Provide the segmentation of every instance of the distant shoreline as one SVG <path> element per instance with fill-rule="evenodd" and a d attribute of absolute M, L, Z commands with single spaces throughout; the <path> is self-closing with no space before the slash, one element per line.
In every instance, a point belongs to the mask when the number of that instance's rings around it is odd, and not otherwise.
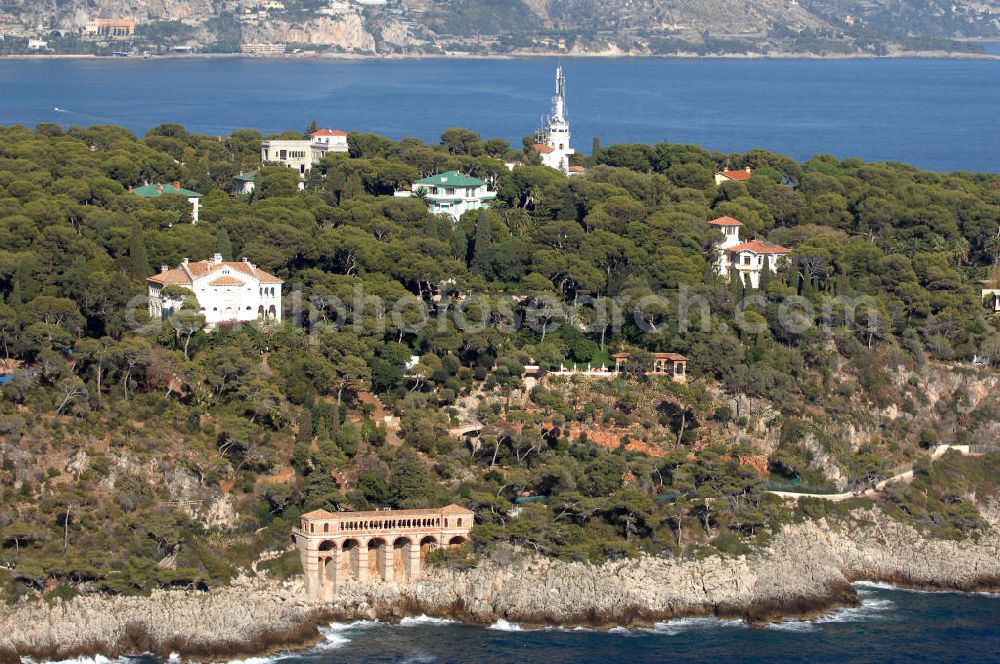
<path fill-rule="evenodd" d="M 806 53 L 728 53 L 706 54 L 687 53 L 653 54 L 608 52 L 604 53 L 519 52 L 487 55 L 464 53 L 420 54 L 287 53 L 283 55 L 257 56 L 240 53 L 175 53 L 160 55 L 109 56 L 90 54 L 20 54 L 0 55 L 0 60 L 67 60 L 136 61 L 219 59 L 240 59 L 266 61 L 301 60 L 333 60 L 356 61 L 389 60 L 395 61 L 446 60 L 485 60 L 496 61 L 529 58 L 604 59 L 634 59 L 777 60 L 891 60 L 914 59 L 969 60 L 1000 60 L 1000 54 L 986 53 L 960 53 L 945 51 L 909 51 L 883 55 L 859 54 L 842 54 L 822 55 Z"/>

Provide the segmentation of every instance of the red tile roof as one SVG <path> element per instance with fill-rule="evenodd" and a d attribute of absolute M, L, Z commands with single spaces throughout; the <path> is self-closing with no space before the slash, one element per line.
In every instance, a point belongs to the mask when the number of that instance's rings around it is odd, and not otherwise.
<path fill-rule="evenodd" d="M 743 226 L 742 222 L 731 217 L 725 216 L 707 222 L 711 225 L 724 226 Z"/>
<path fill-rule="evenodd" d="M 226 275 L 218 278 L 210 282 L 209 285 L 214 286 L 241 286 L 245 283 L 234 277 Z"/>
<path fill-rule="evenodd" d="M 728 252 L 737 253 L 744 251 L 760 254 L 788 254 L 791 250 L 787 248 L 770 242 L 758 240 L 753 240 L 728 248 Z"/>
<path fill-rule="evenodd" d="M 544 144 L 537 143 L 532 145 L 532 149 L 541 154 L 549 154 L 554 152 L 554 148 Z"/>
<path fill-rule="evenodd" d="M 282 284 L 282 280 L 251 264 L 243 261 L 216 262 L 208 260 L 191 262 L 184 265 L 149 277 L 147 281 L 163 285 L 174 284 L 191 284 L 193 280 L 201 277 L 226 267 L 257 279 L 264 284 Z M 219 279 L 214 280 L 212 285 L 244 285 L 243 281 L 220 275 L 220 279 L 233 279 L 236 283 L 215 284 Z"/>
<path fill-rule="evenodd" d="M 747 170 L 724 170 L 717 173 L 728 179 L 736 181 L 745 181 L 751 179 L 752 173 Z"/>
<path fill-rule="evenodd" d="M 346 133 L 338 130 L 326 129 L 322 129 L 317 131 L 310 134 L 310 136 L 316 137 L 331 136 L 347 136 Z"/>
<path fill-rule="evenodd" d="M 569 166 L 568 171 L 572 173 L 584 173 L 587 169 L 583 166 L 579 166 L 575 165 L 570 167 Z"/>

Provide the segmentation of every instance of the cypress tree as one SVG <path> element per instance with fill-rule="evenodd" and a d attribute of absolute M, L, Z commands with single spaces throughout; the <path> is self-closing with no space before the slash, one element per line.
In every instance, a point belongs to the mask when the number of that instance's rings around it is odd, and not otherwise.
<path fill-rule="evenodd" d="M 596 135 L 593 140 L 592 147 L 591 157 L 596 160 L 600 153 L 602 148 L 600 138 Z"/>
<path fill-rule="evenodd" d="M 761 292 L 766 292 L 771 282 L 772 276 L 771 270 L 768 264 L 766 263 L 761 273 L 758 284 L 759 285 L 758 290 Z"/>
<path fill-rule="evenodd" d="M 144 238 L 144 234 L 140 226 L 136 226 L 133 230 L 130 240 L 129 247 L 130 267 L 132 276 L 138 279 L 144 279 L 153 273 L 148 257 Z"/>
<path fill-rule="evenodd" d="M 233 247 L 227 232 L 225 229 L 220 227 L 217 232 L 216 245 L 216 252 L 220 254 L 224 261 L 231 261 L 234 259 L 233 254 Z"/>

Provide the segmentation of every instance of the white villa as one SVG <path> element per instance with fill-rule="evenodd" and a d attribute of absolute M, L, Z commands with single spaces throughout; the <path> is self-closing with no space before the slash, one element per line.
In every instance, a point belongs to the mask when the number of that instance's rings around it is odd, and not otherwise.
<path fill-rule="evenodd" d="M 531 147 L 540 155 L 543 165 L 559 170 L 568 175 L 581 173 L 578 171 L 571 171 L 570 162 L 570 156 L 576 153 L 570 146 L 570 128 L 566 116 L 565 89 L 565 79 L 561 65 L 556 71 L 556 93 L 552 101 L 552 111 L 541 134 L 541 142 L 535 144 Z"/>
<path fill-rule="evenodd" d="M 344 153 L 348 152 L 349 147 L 346 133 L 342 131 L 331 129 L 322 129 L 310 134 L 313 147 L 317 150 L 324 150 L 324 156 L 326 152 L 331 152 Z"/>
<path fill-rule="evenodd" d="M 467 211 L 482 208 L 488 202 L 496 199 L 496 192 L 490 191 L 486 182 L 456 171 L 451 171 L 417 181 L 412 184 L 412 192 L 402 189 L 396 192 L 396 197 L 407 197 L 422 194 L 428 203 L 429 211 L 435 214 L 449 214 L 457 221 Z"/>
<path fill-rule="evenodd" d="M 275 140 L 264 140 L 261 144 L 261 163 L 278 163 L 297 170 L 302 177 L 310 170 L 312 166 L 318 163 L 329 153 L 344 153 L 348 152 L 347 134 L 341 131 L 330 129 L 324 129 L 311 133 L 309 139 Z"/>
<path fill-rule="evenodd" d="M 210 329 L 221 323 L 247 322 L 257 320 L 281 320 L 281 290 L 282 280 L 258 268 L 246 259 L 236 262 L 223 261 L 222 256 L 217 253 L 209 260 L 190 262 L 185 258 L 177 268 L 170 269 L 165 265 L 161 267 L 161 272 L 148 278 L 149 313 L 152 318 L 166 318 L 182 306 L 179 298 L 163 298 L 162 290 L 165 286 L 176 285 L 190 290 L 197 298 L 200 312 L 205 316 L 206 326 Z"/>
<path fill-rule="evenodd" d="M 772 273 L 776 273 L 780 259 L 790 253 L 790 249 L 767 241 L 757 240 L 742 242 L 739 235 L 742 222 L 730 217 L 721 217 L 707 223 L 719 228 L 725 236 L 723 242 L 716 245 L 717 256 L 716 267 L 718 274 L 727 279 L 734 265 L 744 284 L 753 288 L 759 287 L 761 273 L 766 266 Z"/>

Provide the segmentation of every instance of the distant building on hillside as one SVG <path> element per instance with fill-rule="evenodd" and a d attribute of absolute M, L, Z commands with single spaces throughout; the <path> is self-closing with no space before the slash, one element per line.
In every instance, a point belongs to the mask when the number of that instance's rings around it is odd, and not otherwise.
<path fill-rule="evenodd" d="M 532 149 L 540 155 L 543 165 L 559 170 L 568 175 L 570 174 L 570 156 L 576 153 L 570 146 L 570 127 L 566 116 L 565 79 L 561 65 L 556 70 L 556 93 L 552 101 L 552 111 L 539 137 L 541 141 L 533 145 Z"/>
<path fill-rule="evenodd" d="M 414 182 L 409 192 L 402 188 L 396 192 L 397 196 L 403 197 L 421 195 L 428 203 L 429 211 L 436 214 L 450 214 L 456 221 L 467 211 L 481 208 L 488 202 L 496 199 L 496 192 L 490 191 L 486 182 L 456 171 L 450 171 Z"/>
<path fill-rule="evenodd" d="M 750 167 L 746 167 L 745 169 L 737 170 L 724 170 L 720 171 L 715 174 L 715 184 L 720 185 L 726 182 L 737 181 L 746 181 L 752 178 L 752 172 Z"/>
<path fill-rule="evenodd" d="M 130 19 L 117 19 L 99 18 L 88 21 L 85 25 L 84 34 L 88 36 L 115 39 L 127 38 L 133 36 L 135 31 L 135 22 Z"/>
<path fill-rule="evenodd" d="M 262 56 L 277 56 L 284 55 L 286 51 L 286 44 L 282 43 L 243 43 L 241 46 L 241 53 L 245 55 Z"/>
<path fill-rule="evenodd" d="M 718 274 L 727 279 L 734 268 L 744 284 L 755 289 L 759 287 L 761 273 L 766 267 L 773 273 L 777 272 L 780 259 L 790 253 L 790 249 L 767 241 L 757 240 L 742 242 L 739 235 L 742 222 L 730 217 L 721 217 L 707 223 L 719 228 L 724 233 L 724 240 L 716 245 L 716 269 Z"/>
<path fill-rule="evenodd" d="M 193 223 L 197 223 L 199 216 L 201 194 L 194 191 L 182 188 L 177 180 L 171 184 L 165 185 L 163 183 L 147 184 L 140 187 L 130 188 L 131 193 L 144 198 L 155 198 L 167 194 L 172 194 L 186 197 L 188 201 L 192 206 L 191 218 Z"/>
<path fill-rule="evenodd" d="M 218 252 L 209 260 L 190 262 L 185 258 L 177 268 L 170 269 L 164 264 L 159 274 L 147 278 L 150 316 L 156 319 L 166 318 L 181 307 L 182 299 L 165 297 L 162 292 L 164 287 L 171 285 L 180 286 L 192 292 L 198 300 L 199 310 L 205 317 L 206 326 L 210 329 L 221 323 L 247 322 L 257 320 L 281 320 L 281 290 L 282 280 L 260 269 L 245 259 L 238 262 L 224 261 Z"/>

